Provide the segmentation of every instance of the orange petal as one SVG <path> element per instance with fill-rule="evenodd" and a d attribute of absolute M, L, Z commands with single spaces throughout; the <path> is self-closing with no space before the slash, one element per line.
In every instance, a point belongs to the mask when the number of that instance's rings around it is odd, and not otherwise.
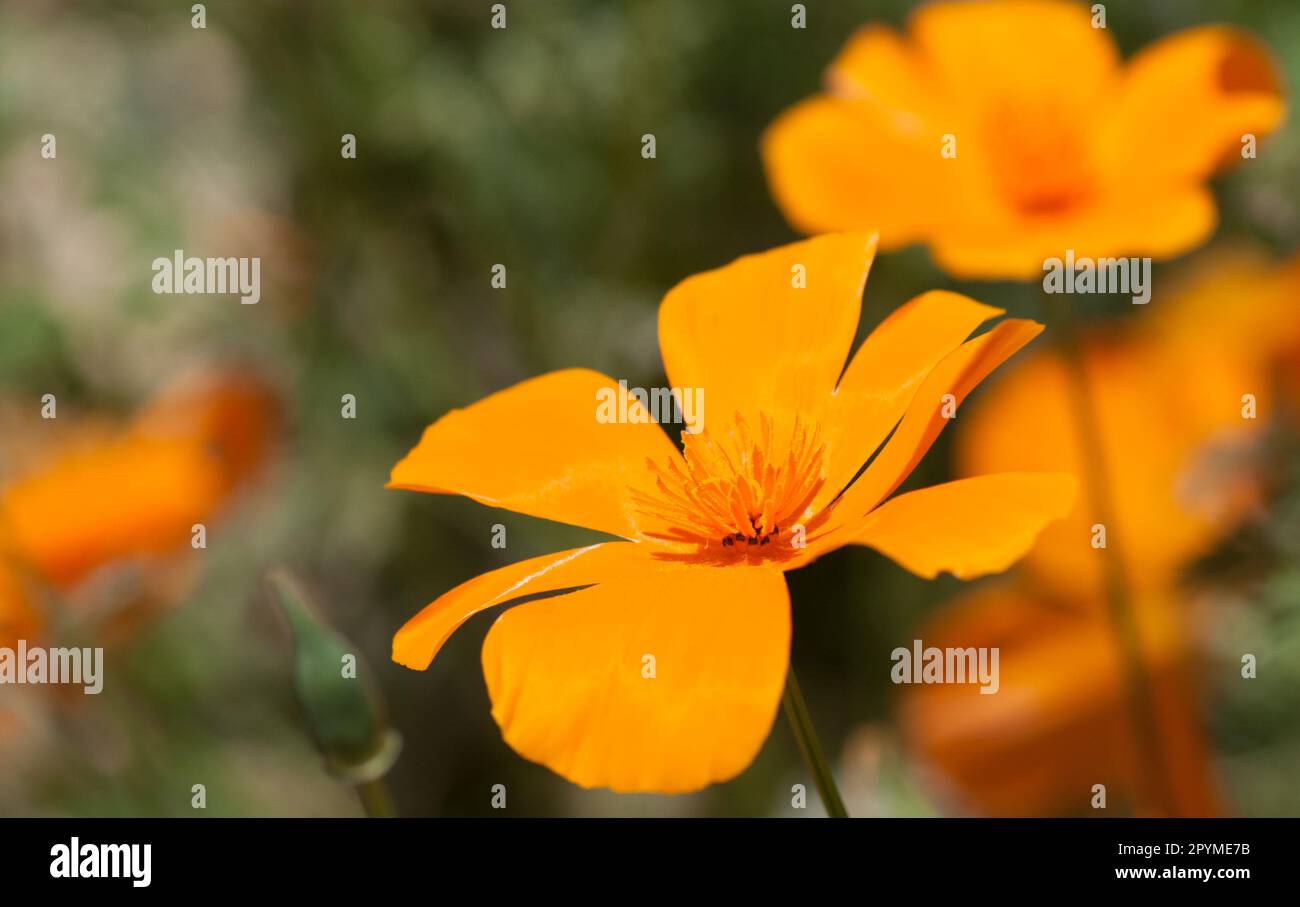
<path fill-rule="evenodd" d="M 941 133 L 902 128 L 907 121 L 862 101 L 821 95 L 801 102 L 780 115 L 763 135 L 761 149 L 770 190 L 779 208 L 794 228 L 807 234 L 870 227 L 880 231 L 883 248 L 892 249 L 920 238 L 939 212 L 952 202 L 956 192 L 953 169 L 939 155 Z"/>
<path fill-rule="evenodd" d="M 190 540 L 192 525 L 201 521 L 219 505 L 226 487 L 223 465 L 200 438 L 157 438 L 130 436 L 124 439 L 68 452 L 42 470 L 12 483 L 0 495 L 0 531 L 13 554 L 53 582 L 72 582 L 109 560 L 137 553 L 154 553 L 182 547 Z"/>
<path fill-rule="evenodd" d="M 73 582 L 108 561 L 131 555 L 156 553 L 185 546 L 194 524 L 210 518 L 237 483 L 261 463 L 278 417 L 278 402 L 268 387 L 252 375 L 213 370 L 173 384 L 139 411 L 126 432 L 81 429 L 67 439 L 45 440 L 25 456 L 21 475 L 0 493 L 0 533 L 19 559 L 55 583 Z M 52 445 L 57 452 L 51 455 L 43 449 Z"/>
<path fill-rule="evenodd" d="M 634 398 L 627 401 L 627 417 L 644 421 L 598 421 L 598 408 L 606 399 L 612 403 L 608 414 L 618 416 L 617 396 L 618 385 L 610 378 L 590 370 L 574 369 L 549 373 L 498 392 L 466 408 L 452 411 L 427 428 L 419 444 L 394 467 L 388 487 L 467 496 L 486 505 L 633 538 L 639 537 L 639 527 L 627 499 L 631 489 L 650 490 L 654 480 L 646 465 L 647 458 L 660 464 L 680 455 L 665 433 Z"/>
<path fill-rule="evenodd" d="M 831 92 L 840 97 L 868 102 L 890 118 L 898 130 L 906 132 L 923 131 L 927 125 L 943 115 L 926 67 L 906 41 L 890 28 L 872 24 L 859 29 L 848 41 L 827 72 L 826 81 Z"/>
<path fill-rule="evenodd" d="M 1230 300 L 1244 293 L 1243 311 L 1267 300 L 1268 291 L 1239 271 L 1240 282 L 1216 283 L 1231 268 L 1221 262 L 1195 334 L 1174 340 L 1143 324 L 1135 335 L 1083 334 L 1079 344 L 1109 487 L 1108 546 L 1123 563 L 1141 567 L 1125 571 L 1128 582 L 1145 593 L 1168 589 L 1189 559 L 1203 553 L 1255 506 L 1259 495 L 1258 423 L 1240 418 L 1243 388 L 1267 387 L 1267 364 L 1259 346 L 1289 332 L 1286 318 L 1246 332 L 1253 345 L 1237 349 L 1233 339 L 1242 326 Z M 960 475 L 1007 471 L 1065 471 L 1080 474 L 1086 469 L 1071 367 L 1057 352 L 1045 348 L 1021 360 L 964 413 L 954 450 Z M 1040 586 L 1076 595 L 1087 589 L 1103 594 L 1103 560 L 1087 541 L 1101 515 L 1086 493 L 1070 517 L 1047 528 L 1026 562 Z M 1170 313 L 1199 302 L 1185 291 L 1167 296 Z M 1294 286 L 1288 302 L 1294 306 Z"/>
<path fill-rule="evenodd" d="M 917 575 L 931 580 L 942 570 L 962 580 L 1006 570 L 1026 554 L 1045 525 L 1065 516 L 1073 507 L 1077 494 L 1077 480 L 1070 474 L 1005 473 L 949 482 L 894 497 L 872 512 L 855 535 L 854 543 L 871 546 Z"/>
<path fill-rule="evenodd" d="M 764 136 L 763 153 L 773 196 L 795 228 L 806 231 L 878 228 L 884 249 L 953 231 L 977 237 L 1016 216 L 1003 184 L 1021 185 L 1020 160 L 1050 172 L 1040 175 L 1050 186 L 1066 173 L 1087 173 L 1090 139 L 1081 126 L 1108 98 L 1118 71 L 1116 50 L 1105 31 L 1092 28 L 1087 11 L 1073 4 L 1052 2 L 938 3 L 923 7 L 912 19 L 907 43 L 888 29 L 868 26 L 850 40 L 827 74 L 831 95 L 806 100 L 779 117 Z M 1019 194 L 1039 195 L 1033 175 Z M 1069 159 L 1069 166 L 1048 166 L 1059 154 Z M 961 151 L 945 155 L 951 135 Z"/>
<path fill-rule="evenodd" d="M 1142 814 L 1213 815 L 1220 811 L 1208 744 L 1190 693 L 1197 688 L 1192 673 L 1201 667 L 1187 653 L 1173 617 L 1177 604 L 1153 599 L 1137 600 L 1144 628 L 1142 636 L 1161 745 L 1161 791 L 1149 789 L 1113 629 L 1104 602 L 1042 598 L 1018 583 L 983 584 L 952 603 L 918 633 L 928 647 L 997 647 L 1000 652 L 1000 686 L 997 695 L 982 695 L 975 684 L 934 684 L 910 686 L 901 691 L 900 724 L 909 745 L 980 813 L 1021 816 L 1086 814 L 1093 784 L 1106 783 L 1111 803 L 1121 802 Z"/>
<path fill-rule="evenodd" d="M 833 95 L 810 98 L 782 114 L 763 135 L 762 152 L 773 196 L 790 223 L 802 232 L 813 233 L 869 227 L 880 231 L 884 248 L 894 248 L 919 238 L 938 206 L 952 204 L 956 193 L 952 170 L 938 154 L 938 139 L 944 130 L 933 125 L 946 119 L 940 115 L 926 72 L 900 37 L 888 27 L 866 26 L 853 36 L 828 70 L 827 81 Z"/>
<path fill-rule="evenodd" d="M 483 648 L 483 665 L 494 716 L 511 748 L 583 787 L 608 787 L 617 791 L 687 792 L 734 777 L 749 765 L 769 733 L 786 677 L 790 636 L 788 594 L 780 572 L 763 568 L 668 567 L 657 565 L 570 595 L 522 604 L 502 614 L 490 631 Z"/>
<path fill-rule="evenodd" d="M 1104 96 L 1118 68 L 1118 53 L 1106 30 L 1093 28 L 1087 6 L 1054 0 L 1005 0 L 987 3 L 933 3 L 918 8 L 907 28 L 920 56 L 938 84 L 960 109 L 968 110 L 1028 97 L 1051 97 L 1058 106 L 1085 106 Z"/>
<path fill-rule="evenodd" d="M 804 412 L 825 402 L 843 368 L 857 328 L 861 295 L 876 246 L 874 234 L 846 234 L 823 236 L 740 258 L 724 267 L 690 277 L 668 292 L 658 313 L 660 347 L 671 386 L 703 389 L 708 417 L 728 424 L 733 412 L 775 411 Z"/>
<path fill-rule="evenodd" d="M 612 542 L 559 552 L 522 561 L 473 578 L 441 596 L 405 623 L 395 636 L 392 645 L 392 660 L 414 670 L 425 670 L 456 629 L 473 615 L 485 609 L 523 597 L 589 585 L 616 578 L 621 571 L 634 568 L 643 556 L 640 546 L 630 543 Z"/>
<path fill-rule="evenodd" d="M 899 424 L 878 455 L 834 505 L 830 524 L 815 538 L 808 538 L 806 558 L 810 559 L 849 542 L 865 517 L 908 476 L 950 419 L 943 414 L 950 407 L 954 414 L 969 392 L 993 370 L 1042 331 L 1040 323 L 1010 318 L 966 343 L 943 359 L 931 372 L 920 387 Z"/>
<path fill-rule="evenodd" d="M 11 647 L 20 639 L 33 640 L 39 630 L 40 622 L 30 603 L 19 576 L 0 559 L 0 646 Z"/>
<path fill-rule="evenodd" d="M 1026 280 L 1042 280 L 1046 258 L 1061 257 L 1070 249 L 1079 257 L 1147 256 L 1160 259 L 1177 255 L 1209 238 L 1218 222 L 1213 196 L 1206 188 L 1195 185 L 1151 185 L 1142 187 L 1122 186 L 1058 217 L 991 220 L 945 230 L 931 241 L 934 261 L 949 274 L 968 279 L 990 279 L 1008 277 Z"/>
<path fill-rule="evenodd" d="M 1114 108 L 1114 116 L 1103 128 L 1103 145 L 1116 178 L 1139 186 L 1153 179 L 1169 182 L 1198 180 L 1229 161 L 1241 161 L 1242 137 L 1249 132 L 1260 139 L 1277 127 L 1285 113 L 1281 75 L 1267 48 L 1242 31 L 1222 26 L 1203 26 L 1171 35 L 1145 48 L 1129 62 Z"/>
<path fill-rule="evenodd" d="M 936 364 L 962 344 L 980 324 L 1004 311 L 947 291 L 930 291 L 913 299 L 890 314 L 858 348 L 840 380 L 828 419 L 827 440 L 828 455 L 827 480 L 818 506 L 841 492 L 901 418 L 917 389 Z"/>
<path fill-rule="evenodd" d="M 281 420 L 280 402 L 273 389 L 254 373 L 212 370 L 197 373 L 170 386 L 143 409 L 134 420 L 132 427 L 136 433 L 157 437 L 187 437 L 201 439 L 222 462 L 231 486 L 253 474 L 266 457 Z"/>

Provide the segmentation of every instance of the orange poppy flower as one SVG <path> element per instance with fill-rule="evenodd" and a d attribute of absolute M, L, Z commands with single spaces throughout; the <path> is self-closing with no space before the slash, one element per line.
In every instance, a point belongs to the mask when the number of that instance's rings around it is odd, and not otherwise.
<path fill-rule="evenodd" d="M 278 408 L 274 395 L 260 379 L 213 370 L 173 384 L 148 404 L 124 427 L 85 418 L 66 428 L 63 416 L 38 430 L 14 431 L 4 438 L 3 460 L 7 473 L 0 484 L 0 646 L 14 646 L 19 639 L 36 640 L 47 631 L 39 607 L 42 589 L 55 588 L 84 612 L 87 598 L 71 588 L 101 568 L 126 561 L 145 564 L 141 576 L 127 589 L 114 583 L 109 593 L 113 612 L 94 627 L 97 641 L 106 643 L 132 632 L 154 609 L 178 599 L 189 576 L 167 569 L 178 563 L 172 552 L 188 550 L 192 524 L 208 520 L 261 462 L 270 444 Z M 8 701 L 0 709 L 0 739 L 28 733 L 33 712 L 16 711 Z"/>
<path fill-rule="evenodd" d="M 474 578 L 435 600 L 396 633 L 392 657 L 402 665 L 423 670 L 457 627 L 478 611 L 526 596 L 563 595 L 519 604 L 499 616 L 484 642 L 482 662 L 494 716 L 509 746 L 581 786 L 680 793 L 733 777 L 748 765 L 768 734 L 786 679 L 791 627 L 788 595 L 782 574 L 847 543 L 872 546 L 924 577 L 947 571 L 964 578 L 1004 570 L 1028 548 L 1041 526 L 1069 511 L 1075 493 L 1072 475 L 1014 473 L 985 476 L 891 496 L 945 426 L 945 406 L 957 406 L 982 378 L 1041 331 L 1041 325 L 1011 318 L 968 340 L 975 328 L 1002 311 L 949 292 L 928 292 L 899 308 L 870 334 L 844 368 L 857 329 L 861 294 L 876 244 L 874 235 L 846 234 L 820 237 L 757 254 L 685 280 L 667 294 L 659 311 L 659 344 L 671 386 L 704 391 L 709 417 L 699 433 L 683 432 L 683 452 L 635 401 L 626 422 L 599 422 L 596 402 L 618 385 L 593 370 L 566 370 L 531 379 L 437 420 L 393 471 L 389 487 L 464 495 L 485 504 L 598 530 L 622 539 L 526 560 Z"/>
<path fill-rule="evenodd" d="M 252 379 L 228 374 L 209 374 L 173 387 L 147 406 L 125 430 L 107 433 L 97 429 L 67 444 L 27 452 L 29 463 L 0 488 L 0 550 L 50 583 L 64 585 L 78 581 L 98 566 L 128 555 L 155 554 L 188 546 L 192 525 L 210 518 L 240 479 L 257 464 L 267 442 L 276 407 L 266 387 Z"/>
<path fill-rule="evenodd" d="M 1092 330 L 1081 340 L 1083 367 L 1096 416 L 1110 488 L 1113 525 L 1108 529 L 1107 550 L 1118 551 L 1134 590 L 1165 592 L 1173 585 L 1183 564 L 1207 550 L 1261 502 L 1259 459 L 1254 450 L 1271 418 L 1294 418 L 1275 389 L 1300 355 L 1300 325 L 1293 312 L 1300 285 L 1300 260 L 1281 268 L 1267 266 L 1255 258 L 1239 253 L 1212 255 L 1170 286 L 1167 303 L 1131 323 L 1126 331 Z M 992 470 L 1082 469 L 1082 443 L 1071 402 L 1069 369 L 1056 351 L 1039 350 L 1025 358 L 968 413 L 956 441 L 959 471 L 970 476 Z M 1045 531 L 1023 565 L 1037 583 L 1060 592 L 1102 594 L 1103 553 L 1078 540 L 1088 538 L 1097 517 L 1085 495 L 1081 507 Z M 1247 395 L 1253 398 L 1256 418 L 1246 418 Z"/>
<path fill-rule="evenodd" d="M 1025 279 L 1041 275 L 1044 260 L 1070 249 L 1083 256 L 1173 256 L 1202 242 L 1214 229 L 1217 209 L 1204 181 L 1216 170 L 1240 156 L 1247 133 L 1261 140 L 1285 115 L 1279 73 L 1264 47 L 1243 33 L 1218 25 L 1193 28 L 1158 41 L 1123 65 L 1107 30 L 1093 27 L 1088 6 L 1051 0 L 1002 0 L 988 3 L 935 3 L 914 12 L 905 38 L 885 26 L 869 25 L 854 35 L 826 74 L 827 92 L 799 103 L 776 120 L 762 139 L 762 151 L 773 196 L 793 226 L 808 233 L 877 226 L 885 249 L 926 241 L 940 267 L 961 277 Z"/>
<path fill-rule="evenodd" d="M 999 816 L 1092 815 L 1095 784 L 1105 785 L 1108 810 L 1148 815 L 1209 816 L 1221 813 L 1220 796 L 1212 775 L 1210 747 L 1198 709 L 1199 658 L 1191 651 L 1174 602 L 1147 594 L 1135 599 L 1159 750 L 1159 777 L 1154 782 L 1144 766 L 1143 741 L 1134 724 L 1124 669 L 1103 600 L 1062 596 L 1020 578 L 980 588 L 958 598 L 918 631 L 928 646 L 997 647 L 1000 653 L 1000 687 L 997 696 L 982 696 L 974 686 L 955 684 L 910 687 L 902 695 L 899 716 L 905 740 L 942 779 L 937 786 L 960 811 Z"/>
<path fill-rule="evenodd" d="M 1261 503 L 1264 467 L 1257 449 L 1271 420 L 1300 416 L 1274 390 L 1300 375 L 1300 325 L 1292 315 L 1300 283 L 1300 258 L 1278 269 L 1247 253 L 1212 254 L 1171 286 L 1167 305 L 1146 311 L 1123 332 L 1093 330 L 1082 336 L 1082 353 L 1109 481 L 1111 514 L 1104 551 L 1089 544 L 1097 515 L 1086 491 L 1072 514 L 1042 532 L 1014 581 L 964 595 L 923 629 L 928 644 L 1001 647 L 1002 683 L 997 697 L 956 688 L 916 687 L 904 692 L 900 716 L 910 744 L 956 788 L 957 798 L 981 812 L 1005 815 L 1089 812 L 1093 784 L 1106 784 L 1110 801 L 1146 814 L 1209 815 L 1221 810 L 1208 745 L 1197 710 L 1198 671 L 1203 659 L 1190 624 L 1188 595 L 1178 580 L 1187 563 L 1208 551 Z M 956 444 L 960 472 L 1081 468 L 1079 439 L 1065 362 L 1055 352 L 1039 351 L 1018 362 L 965 416 Z M 1105 560 L 1118 556 L 1139 633 L 1159 739 L 1160 783 L 1154 788 L 1141 756 L 1105 595 Z M 1248 393 L 1254 400 L 1256 418 L 1245 418 Z"/>

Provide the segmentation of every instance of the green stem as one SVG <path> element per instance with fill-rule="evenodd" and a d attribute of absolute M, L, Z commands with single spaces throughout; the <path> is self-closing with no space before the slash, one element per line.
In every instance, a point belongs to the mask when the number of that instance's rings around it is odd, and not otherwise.
<path fill-rule="evenodd" d="M 821 799 L 830 818 L 845 818 L 849 817 L 835 782 L 831 769 L 824 756 L 792 665 L 789 668 L 783 701 L 785 713 L 796 739 L 805 762 L 812 773 Z"/>
<path fill-rule="evenodd" d="M 378 778 L 373 780 L 357 784 L 355 788 L 368 818 L 393 818 L 397 816 L 390 792 L 382 778 Z"/>
<path fill-rule="evenodd" d="M 1120 653 L 1128 703 L 1138 749 L 1138 761 L 1144 788 L 1161 810 L 1173 811 L 1163 768 L 1164 762 L 1150 677 L 1146 667 L 1141 636 L 1131 595 L 1121 547 L 1107 549 L 1103 567 L 1106 599 L 1113 633 Z M 1102 439 L 1102 432 L 1072 309 L 1066 301 L 1048 295 L 1046 308 L 1056 325 L 1058 342 L 1069 370 L 1071 403 L 1078 432 L 1085 490 L 1097 520 L 1109 530 L 1113 525 L 1114 511 L 1109 472 Z"/>

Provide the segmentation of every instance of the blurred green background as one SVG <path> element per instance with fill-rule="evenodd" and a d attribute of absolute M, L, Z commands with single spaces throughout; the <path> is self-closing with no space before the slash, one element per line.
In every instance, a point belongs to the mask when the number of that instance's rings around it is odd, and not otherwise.
<path fill-rule="evenodd" d="M 360 651 L 406 745 L 388 780 L 403 815 L 488 815 L 492 784 L 507 784 L 510 815 L 790 815 L 790 784 L 807 780 L 783 718 L 752 767 L 736 781 L 682 798 L 583 791 L 509 751 L 493 722 L 477 659 L 491 614 L 471 619 L 424 674 L 389 662 L 390 637 L 405 619 L 451 586 L 494 567 L 585 542 L 590 534 L 449 498 L 382 490 L 389 470 L 437 416 L 533 374 L 584 365 L 647 387 L 664 384 L 655 335 L 657 302 L 682 277 L 796 238 L 770 201 L 756 148 L 760 132 L 783 108 L 819 89 L 821 73 L 856 26 L 872 19 L 902 25 L 909 3 L 809 1 L 807 29 L 790 28 L 790 3 L 758 1 L 508 2 L 508 28 L 491 30 L 489 2 L 208 2 L 206 29 L 191 28 L 189 2 L 5 2 L 0 5 L 0 393 L 23 407 L 52 392 L 69 411 L 126 416 L 171 376 L 197 362 L 236 362 L 269 378 L 285 403 L 284 443 L 267 476 L 212 528 L 198 584 L 166 613 L 110 651 L 107 690 L 92 704 L 53 709 L 0 746 L 0 814 L 191 815 L 191 785 L 204 782 L 213 815 L 360 815 L 356 796 L 324 771 L 293 696 L 289 647 L 262 582 L 268 568 L 284 563 L 300 576 L 325 615 Z M 920 581 L 871 551 L 853 549 L 791 575 L 795 663 L 815 720 L 856 814 L 923 815 L 947 811 L 901 751 L 893 725 L 889 651 L 962 584 Z M 1236 812 L 1300 814 L 1300 716 L 1293 682 L 1274 680 L 1206 703 Z M 1216 182 L 1226 236 L 1249 237 L 1284 254 L 1300 239 L 1300 135 L 1293 117 L 1259 161 Z M 1293 1 L 1108 3 L 1108 28 L 1125 53 L 1192 23 L 1239 22 L 1273 46 L 1291 86 L 1300 85 L 1300 7 Z M 262 256 L 262 301 L 248 307 L 229 297 L 154 296 L 149 262 L 180 247 L 189 253 Z M 862 334 L 896 306 L 925 289 L 957 286 L 917 248 L 877 258 L 864 299 Z M 1300 559 L 1266 559 L 1269 635 L 1297 640 Z M 1035 315 L 1032 287 L 990 283 L 962 289 L 1017 314 Z M 923 462 L 916 483 L 947 477 L 949 436 Z M 38 156 L 42 134 L 58 135 L 57 165 Z M 1087 317 L 1124 318 L 1131 308 L 1118 300 Z M 357 419 L 340 418 L 340 395 L 356 395 Z M 490 288 L 493 264 L 507 265 L 507 289 Z M 491 527 L 506 524 L 508 549 L 491 548 Z M 342 134 L 357 136 L 356 160 L 340 157 Z M 1300 531 L 1300 498 L 1278 506 Z M 639 154 L 645 132 L 657 136 L 656 160 Z M 1290 674 L 1300 676 L 1300 645 L 1289 646 Z"/>

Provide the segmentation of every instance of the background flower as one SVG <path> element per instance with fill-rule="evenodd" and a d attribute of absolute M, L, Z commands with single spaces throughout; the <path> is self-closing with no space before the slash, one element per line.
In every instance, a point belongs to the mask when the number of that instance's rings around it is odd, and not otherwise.
<path fill-rule="evenodd" d="M 957 687 L 917 688 L 900 705 L 911 745 L 935 767 L 953 803 L 975 811 L 1021 815 L 1086 812 L 1100 783 L 1113 801 L 1142 814 L 1207 815 L 1233 809 L 1222 793 L 1227 779 L 1214 759 L 1208 714 L 1242 694 L 1241 651 L 1208 643 L 1238 614 L 1206 606 L 1215 585 L 1190 569 L 1244 525 L 1268 525 L 1267 502 L 1291 483 L 1282 467 L 1300 435 L 1294 395 L 1300 340 L 1289 313 L 1300 290 L 1300 270 L 1239 251 L 1217 253 L 1187 270 L 1163 309 L 1148 311 L 1121 330 L 1091 331 L 1082 339 L 1114 507 L 1103 552 L 1088 544 L 1099 511 L 1086 493 L 1070 517 L 1048 528 L 1028 556 L 1021 577 L 963 595 L 926 626 L 925 638 L 1002 647 L 1003 686 L 998 697 L 982 697 Z M 959 469 L 976 473 L 994 469 L 1081 468 L 1078 416 L 1061 356 L 1047 349 L 1025 356 L 968 415 L 958 442 Z M 1158 724 L 1154 742 L 1138 733 L 1106 606 L 1105 557 L 1119 558 L 1136 616 Z M 1247 394 L 1262 408 L 1249 417 Z"/>
<path fill-rule="evenodd" d="M 883 24 L 866 25 L 851 38 L 826 73 L 827 93 L 805 101 L 780 116 L 764 137 L 763 152 L 773 193 L 792 225 L 807 233 L 872 226 L 880 230 L 885 249 L 924 240 L 943 269 L 962 277 L 1031 279 L 1041 274 L 1043 260 L 1071 250 L 1088 257 L 1139 255 L 1166 259 L 1206 240 L 1216 224 L 1216 207 L 1204 183 L 1214 172 L 1242 159 L 1246 135 L 1258 143 L 1276 128 L 1285 111 L 1279 73 L 1266 46 L 1243 31 L 1222 26 L 1200 26 L 1161 39 L 1122 64 L 1104 14 L 1069 0 L 998 0 L 990 3 L 941 2 L 924 5 L 911 14 L 905 38 Z"/>

